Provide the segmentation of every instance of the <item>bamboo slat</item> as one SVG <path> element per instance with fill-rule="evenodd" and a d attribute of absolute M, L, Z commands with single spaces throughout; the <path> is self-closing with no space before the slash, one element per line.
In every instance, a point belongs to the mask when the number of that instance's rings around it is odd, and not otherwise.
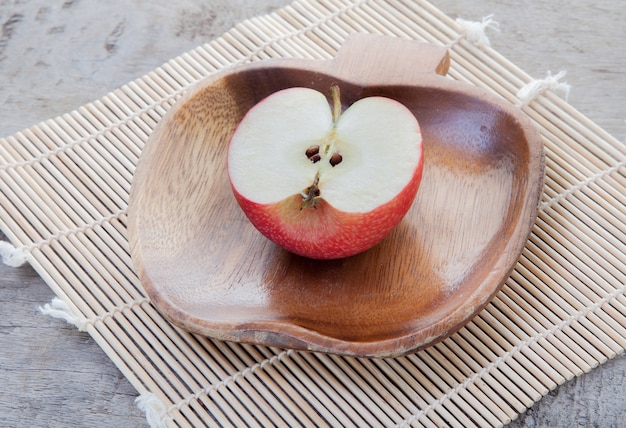
<path fill-rule="evenodd" d="M 13 244 L 27 251 L 30 263 L 141 394 L 152 393 L 161 401 L 160 418 L 171 426 L 500 426 L 509 422 L 553 388 L 623 352 L 626 347 L 626 147 L 549 91 L 521 108 L 538 126 L 545 144 L 546 180 L 539 216 L 519 262 L 500 294 L 464 328 L 444 341 L 416 354 L 394 359 L 358 359 L 217 341 L 182 331 L 165 320 L 147 298 L 132 268 L 126 233 L 128 195 L 135 167 L 152 129 L 190 86 L 214 72 L 239 64 L 280 57 L 331 58 L 351 32 L 373 32 L 449 46 L 452 64 L 448 77 L 480 86 L 517 105 L 519 89 L 533 79 L 488 46 L 477 46 L 466 40 L 455 22 L 424 0 L 299 0 L 281 10 L 243 22 L 219 38 L 182 55 L 93 103 L 0 140 L 0 225 Z"/>

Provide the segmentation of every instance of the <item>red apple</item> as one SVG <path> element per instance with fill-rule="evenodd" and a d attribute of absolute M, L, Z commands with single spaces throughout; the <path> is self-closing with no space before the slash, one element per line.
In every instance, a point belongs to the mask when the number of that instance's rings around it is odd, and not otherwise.
<path fill-rule="evenodd" d="M 377 96 L 360 99 L 343 112 L 338 87 L 334 85 L 331 89 L 331 103 L 321 92 L 308 88 L 289 88 L 270 95 L 249 110 L 234 133 L 228 150 L 228 173 L 235 198 L 251 222 L 264 236 L 290 252 L 314 259 L 332 259 L 350 256 L 367 250 L 385 238 L 402 219 L 411 206 L 420 183 L 423 166 L 423 151 L 420 127 L 413 113 L 396 100 Z"/>

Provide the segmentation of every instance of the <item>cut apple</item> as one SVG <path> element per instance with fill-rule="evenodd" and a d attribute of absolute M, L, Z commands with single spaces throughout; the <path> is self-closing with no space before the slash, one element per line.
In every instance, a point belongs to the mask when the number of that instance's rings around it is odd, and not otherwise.
<path fill-rule="evenodd" d="M 413 203 L 421 178 L 423 166 L 423 148 L 420 128 L 417 120 L 410 110 L 400 103 L 389 98 L 376 96 L 358 100 L 343 112 L 338 86 L 332 86 L 330 102 L 321 92 L 308 88 L 289 88 L 272 94 L 249 110 L 234 133 L 228 150 L 228 173 L 235 198 L 250 221 L 264 236 L 290 252 L 313 259 L 332 259 L 346 257 L 365 251 L 383 240 L 402 219 Z"/>

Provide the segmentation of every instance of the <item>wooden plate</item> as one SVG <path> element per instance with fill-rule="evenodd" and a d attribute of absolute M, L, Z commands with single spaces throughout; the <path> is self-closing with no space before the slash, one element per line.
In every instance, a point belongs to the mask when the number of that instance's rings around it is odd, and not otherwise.
<path fill-rule="evenodd" d="M 445 78 L 449 63 L 445 48 L 390 37 L 359 35 L 348 40 L 337 57 L 331 61 L 299 60 L 273 60 L 251 64 L 209 77 L 183 98 L 162 120 L 143 151 L 132 185 L 129 212 L 129 234 L 133 263 L 150 298 L 169 320 L 187 330 L 219 339 L 359 356 L 386 357 L 403 355 L 434 343 L 457 331 L 485 306 L 504 283 L 521 253 L 535 219 L 543 181 L 544 158 L 541 139 L 526 117 L 517 109 L 475 87 Z M 361 255 L 334 261 L 315 261 L 292 255 L 270 243 L 252 227 L 234 200 L 225 168 L 225 154 L 231 135 L 248 109 L 271 93 L 288 87 L 304 86 L 327 92 L 332 83 L 339 83 L 346 105 L 364 96 L 381 95 L 397 99 L 412 110 L 420 122 L 424 138 L 425 164 L 422 183 L 415 203 L 401 224 L 379 245 Z"/>

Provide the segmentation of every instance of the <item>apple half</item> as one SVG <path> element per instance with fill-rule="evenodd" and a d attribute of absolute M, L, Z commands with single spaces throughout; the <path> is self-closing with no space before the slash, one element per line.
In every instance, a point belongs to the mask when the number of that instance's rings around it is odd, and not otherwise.
<path fill-rule="evenodd" d="M 227 169 L 234 196 L 251 223 L 267 238 L 290 252 L 313 259 L 336 259 L 358 254 L 376 245 L 398 225 L 413 203 L 421 180 L 423 165 L 423 149 L 421 132 L 417 119 L 407 107 L 390 98 L 375 96 L 360 99 L 343 111 L 338 86 L 332 85 L 330 102 L 321 92 L 309 88 L 295 87 L 275 92 L 251 108 L 244 117 L 235 131 L 229 144 Z"/>

